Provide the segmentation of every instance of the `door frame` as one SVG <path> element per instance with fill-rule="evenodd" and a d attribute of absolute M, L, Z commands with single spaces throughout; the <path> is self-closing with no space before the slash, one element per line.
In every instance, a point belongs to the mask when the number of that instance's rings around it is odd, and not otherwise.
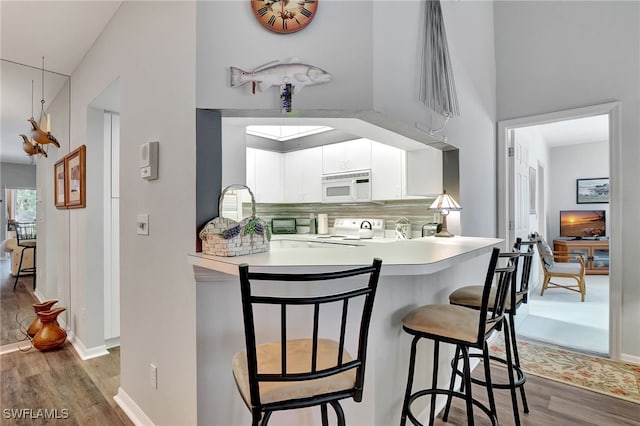
<path fill-rule="evenodd" d="M 610 232 L 609 307 L 609 356 L 614 359 L 620 359 L 622 350 L 622 300 L 621 263 L 622 246 L 620 226 L 621 220 L 621 195 L 620 191 L 621 173 L 621 103 L 617 101 L 583 107 L 500 121 L 498 123 L 497 161 L 498 165 L 497 188 L 498 210 L 498 237 L 505 239 L 504 249 L 511 245 L 507 240 L 509 233 L 509 192 L 511 184 L 508 179 L 510 175 L 507 144 L 509 131 L 518 128 L 567 120 L 607 114 L 609 118 L 609 159 L 610 193 L 609 215 L 611 219 L 609 224 Z"/>

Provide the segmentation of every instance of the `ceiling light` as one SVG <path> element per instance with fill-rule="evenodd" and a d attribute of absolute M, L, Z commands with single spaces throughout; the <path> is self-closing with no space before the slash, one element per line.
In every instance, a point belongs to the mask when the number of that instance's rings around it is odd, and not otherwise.
<path fill-rule="evenodd" d="M 246 133 L 256 136 L 270 139 L 282 142 L 302 137 L 334 130 L 333 128 L 325 126 L 290 126 L 268 125 L 251 125 L 246 127 Z"/>

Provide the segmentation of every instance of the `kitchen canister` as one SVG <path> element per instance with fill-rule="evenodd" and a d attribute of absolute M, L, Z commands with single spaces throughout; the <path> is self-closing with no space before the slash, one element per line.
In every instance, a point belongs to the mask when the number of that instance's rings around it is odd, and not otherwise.
<path fill-rule="evenodd" d="M 317 223 L 317 230 L 318 234 L 328 234 L 328 214 L 324 214 L 320 213 L 322 214 L 318 214 Z"/>

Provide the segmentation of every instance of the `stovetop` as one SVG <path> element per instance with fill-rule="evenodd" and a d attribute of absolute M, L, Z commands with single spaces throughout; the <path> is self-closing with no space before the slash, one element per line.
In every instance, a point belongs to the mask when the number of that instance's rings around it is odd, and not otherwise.
<path fill-rule="evenodd" d="M 385 228 L 384 219 L 366 218 L 336 218 L 334 224 L 334 234 L 330 235 L 321 235 L 317 238 L 324 238 L 350 240 L 356 240 L 361 238 L 359 233 L 363 222 L 367 222 L 370 224 L 373 231 L 373 238 L 384 238 L 384 234 Z M 369 225 L 365 223 L 365 228 Z"/>

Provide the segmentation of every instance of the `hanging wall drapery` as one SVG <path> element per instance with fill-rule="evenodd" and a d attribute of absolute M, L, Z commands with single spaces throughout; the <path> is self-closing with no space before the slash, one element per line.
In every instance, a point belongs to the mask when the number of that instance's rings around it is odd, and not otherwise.
<path fill-rule="evenodd" d="M 459 116 L 459 110 L 453 74 L 450 61 L 446 36 L 440 2 L 439 0 L 426 0 L 425 11 L 425 28 L 423 42 L 423 54 L 421 66 L 421 74 L 419 100 L 430 109 L 443 116 L 447 119 L 452 116 Z"/>

